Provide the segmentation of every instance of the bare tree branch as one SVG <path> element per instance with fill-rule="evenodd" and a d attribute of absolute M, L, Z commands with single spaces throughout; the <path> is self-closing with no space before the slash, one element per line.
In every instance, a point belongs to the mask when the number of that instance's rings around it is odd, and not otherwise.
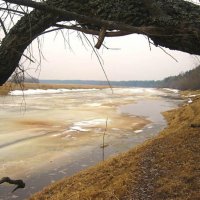
<path fill-rule="evenodd" d="M 4 32 L 5 35 L 7 35 L 7 31 L 1 18 L 0 19 L 0 23 Z"/>
<path fill-rule="evenodd" d="M 1 18 L 8 33 L 1 42 L 0 51 L 0 72 L 1 76 L 0 85 L 4 83 L 14 71 L 18 65 L 25 49 L 30 45 L 32 41 L 42 34 L 54 31 L 61 30 L 65 28 L 83 32 L 84 33 L 99 36 L 101 32 L 101 27 L 106 27 L 107 31 L 102 31 L 101 41 L 106 37 L 111 37 L 125 35 L 134 33 L 145 35 L 153 41 L 154 45 L 182 51 L 192 54 L 200 55 L 200 14 L 200 7 L 188 2 L 180 0 L 174 1 L 172 6 L 171 0 L 140 0 L 142 1 L 133 0 L 126 3 L 122 0 L 117 1 L 113 0 L 103 2 L 90 0 L 86 1 L 81 1 L 49 0 L 41 2 L 28 0 L 2 0 L 3 3 L 0 7 L 6 7 L 5 14 Z M 12 10 L 22 11 L 27 13 L 17 22 L 13 18 L 17 12 L 13 14 Z M 67 25 L 57 23 L 67 22 Z M 49 29 L 49 28 L 57 26 L 57 28 Z"/>
<path fill-rule="evenodd" d="M 96 45 L 95 44 L 95 48 L 100 49 L 101 46 L 106 36 L 106 29 L 108 29 L 104 26 L 103 26 L 100 31 L 99 34 L 98 41 Z"/>
<path fill-rule="evenodd" d="M 14 180 L 8 177 L 2 177 L 4 178 L 0 179 L 0 184 L 7 182 L 7 183 L 16 185 L 17 187 L 13 189 L 13 191 L 11 192 L 13 192 L 20 188 L 25 188 L 25 183 L 21 180 Z"/>
<path fill-rule="evenodd" d="M 79 27 L 76 25 L 70 25 L 72 26 L 60 24 L 57 24 L 53 26 L 58 27 L 68 29 L 74 30 L 82 32 L 86 34 L 95 35 L 99 35 L 99 31 L 90 29 L 86 29 L 86 28 Z M 111 32 L 106 32 L 105 35 L 107 37 L 115 37 L 124 36 L 129 34 L 133 34 L 133 32 L 119 31 L 115 31 Z"/>
<path fill-rule="evenodd" d="M 16 13 L 23 15 L 27 13 L 21 11 L 9 8 L 6 8 L 0 7 L 0 10 L 9 11 L 15 13 Z"/>
<path fill-rule="evenodd" d="M 71 20 L 83 21 L 97 25 L 101 27 L 106 26 L 108 30 L 109 29 L 114 30 L 122 30 L 128 32 L 130 35 L 130 31 L 132 33 L 143 34 L 151 36 L 159 36 L 157 35 L 164 37 L 170 36 L 172 34 L 166 34 L 166 29 L 164 28 L 152 26 L 147 26 L 135 27 L 121 23 L 113 21 L 99 19 L 98 17 L 93 18 L 88 16 L 82 15 L 76 13 L 53 7 L 44 3 L 35 2 L 30 0 L 6 0 L 6 2 L 14 3 L 14 4 L 26 6 L 45 11 L 48 11 L 59 16 L 62 16 L 67 18 L 71 18 Z"/>

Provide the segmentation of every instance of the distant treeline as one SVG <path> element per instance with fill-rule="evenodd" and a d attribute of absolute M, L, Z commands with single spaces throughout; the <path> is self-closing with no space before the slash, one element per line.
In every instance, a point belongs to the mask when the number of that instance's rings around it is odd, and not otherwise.
<path fill-rule="evenodd" d="M 40 80 L 41 83 L 56 84 L 73 84 L 90 85 L 108 85 L 108 82 L 106 81 L 87 80 L 86 80 Z M 112 86 L 129 87 L 154 87 L 156 82 L 157 81 L 110 81 L 110 83 Z"/>
<path fill-rule="evenodd" d="M 195 90 L 200 89 L 200 65 L 194 69 L 181 74 L 176 76 L 172 76 L 164 79 L 165 80 L 159 81 L 158 80 L 157 86 L 162 88 L 164 87 L 177 89 L 182 90 L 189 90 L 187 89 Z"/>
<path fill-rule="evenodd" d="M 160 88 L 172 88 L 182 90 L 193 89 L 191 90 L 200 89 L 200 66 L 199 66 L 194 69 L 176 76 L 172 76 L 168 77 L 163 80 L 157 81 L 152 80 L 148 81 L 110 81 L 111 86 L 128 87 L 133 87 Z M 108 81 L 85 80 L 40 80 L 41 83 L 58 84 L 72 84 L 91 85 L 108 85 Z"/>

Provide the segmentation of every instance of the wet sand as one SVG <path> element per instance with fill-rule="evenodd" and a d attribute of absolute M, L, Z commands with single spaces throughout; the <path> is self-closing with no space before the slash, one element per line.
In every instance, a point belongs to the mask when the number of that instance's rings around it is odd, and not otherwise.
<path fill-rule="evenodd" d="M 18 190 L 14 195 L 10 193 L 12 186 L 8 185 L 0 185 L 0 199 L 24 199 L 48 184 L 65 176 L 69 176 L 82 169 L 95 164 L 103 160 L 102 143 L 102 136 L 105 131 L 105 143 L 107 146 L 104 153 L 105 158 L 116 155 L 117 153 L 122 152 L 140 143 L 158 133 L 166 124 L 162 117 L 159 113 L 174 107 L 178 104 L 177 100 L 162 98 L 169 94 L 162 91 L 147 90 L 116 89 L 113 96 L 108 89 L 100 90 L 64 93 L 60 94 L 36 95 L 25 96 L 26 110 L 21 106 L 22 96 L 9 96 L 4 99 L 1 97 L 1 106 L 0 123 L 1 127 L 0 138 L 0 177 L 9 176 L 13 178 L 21 178 L 25 180 L 27 187 L 23 190 Z M 147 108 L 153 105 L 155 106 L 156 114 Z M 108 117 L 108 126 L 106 130 L 106 121 Z M 146 111 L 145 113 L 141 113 L 141 108 Z"/>

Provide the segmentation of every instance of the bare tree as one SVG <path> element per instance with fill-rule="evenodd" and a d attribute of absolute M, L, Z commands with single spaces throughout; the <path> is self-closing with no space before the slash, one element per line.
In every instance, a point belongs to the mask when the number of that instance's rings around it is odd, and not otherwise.
<path fill-rule="evenodd" d="M 0 43 L 0 85 L 6 82 L 17 67 L 20 69 L 19 63 L 22 56 L 28 59 L 32 62 L 32 58 L 24 54 L 25 49 L 30 45 L 32 41 L 41 35 L 50 32 L 65 29 L 72 29 L 87 34 L 95 35 L 99 38 L 95 47 L 100 49 L 105 37 L 117 37 L 130 34 L 142 34 L 147 36 L 156 46 L 160 46 L 193 54 L 200 55 L 200 6 L 187 1 L 181 0 L 172 1 L 170 0 L 110 0 L 76 0 L 72 1 L 68 0 L 48 0 L 44 1 L 18 0 L 0 0 L 0 25 L 2 29 Z"/>

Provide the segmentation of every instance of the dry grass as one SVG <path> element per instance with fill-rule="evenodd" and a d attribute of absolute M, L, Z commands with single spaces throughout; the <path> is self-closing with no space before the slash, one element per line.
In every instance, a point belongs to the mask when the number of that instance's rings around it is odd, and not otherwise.
<path fill-rule="evenodd" d="M 200 99 L 197 98 L 190 104 L 164 114 L 169 124 L 168 128 L 162 131 L 159 136 L 152 139 L 126 153 L 120 155 L 116 157 L 101 163 L 94 167 L 88 169 L 68 178 L 66 178 L 47 187 L 40 192 L 31 197 L 30 200 L 87 200 L 100 199 L 104 200 L 111 199 L 115 200 L 120 199 L 126 200 L 133 199 L 171 200 L 200 200 L 200 128 L 192 128 L 191 123 L 200 124 Z"/>
<path fill-rule="evenodd" d="M 108 86 L 89 85 L 69 84 L 47 84 L 29 83 L 25 83 L 21 85 L 17 84 L 9 83 L 9 82 L 0 87 L 0 95 L 6 95 L 12 90 L 18 90 L 35 89 L 61 89 L 59 88 L 66 89 L 90 89 L 94 88 L 99 89 L 108 88 Z"/>

